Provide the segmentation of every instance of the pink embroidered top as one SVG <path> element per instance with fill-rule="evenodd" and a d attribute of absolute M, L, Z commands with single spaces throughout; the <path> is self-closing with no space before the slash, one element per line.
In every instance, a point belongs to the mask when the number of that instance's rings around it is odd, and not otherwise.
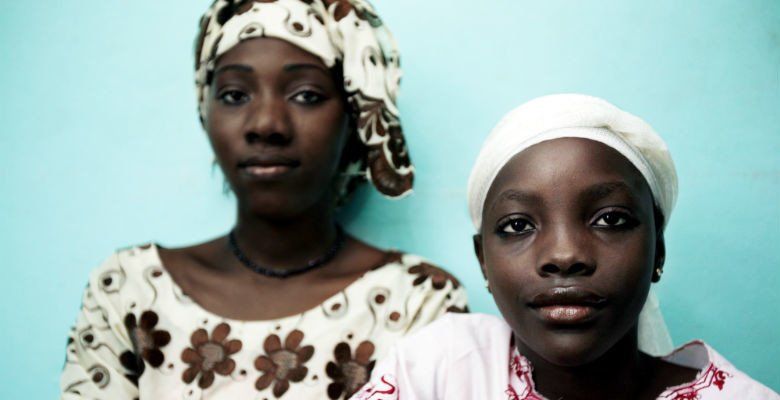
<path fill-rule="evenodd" d="M 457 315 L 449 314 L 416 333 L 401 340 L 389 354 L 374 370 L 370 382 L 353 396 L 353 400 L 391 400 L 479 399 L 544 400 L 545 398 L 535 390 L 530 362 L 511 346 L 511 330 L 501 318 L 480 314 Z M 738 370 L 719 354 L 701 341 L 692 341 L 662 358 L 668 362 L 700 370 L 694 381 L 666 389 L 657 399 L 662 400 L 780 399 L 780 395 Z"/>

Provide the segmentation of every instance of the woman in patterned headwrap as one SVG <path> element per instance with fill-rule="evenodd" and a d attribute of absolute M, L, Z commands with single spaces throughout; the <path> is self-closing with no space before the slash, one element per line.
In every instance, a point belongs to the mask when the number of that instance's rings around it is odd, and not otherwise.
<path fill-rule="evenodd" d="M 346 234 L 335 221 L 335 210 L 359 183 L 366 180 L 387 197 L 399 197 L 411 192 L 413 172 L 399 121 L 396 96 L 400 75 L 399 56 L 389 33 L 370 5 L 361 0 L 292 0 L 240 1 L 217 0 L 204 15 L 196 48 L 196 76 L 200 117 L 220 166 L 237 201 L 237 224 L 227 235 L 192 247 L 169 249 L 152 244 L 118 251 L 91 274 L 81 312 L 69 340 L 61 383 L 63 399 L 255 399 L 266 398 L 315 399 L 348 397 L 367 381 L 375 362 L 396 340 L 449 310 L 464 310 L 466 294 L 455 278 L 417 256 L 380 250 Z"/>

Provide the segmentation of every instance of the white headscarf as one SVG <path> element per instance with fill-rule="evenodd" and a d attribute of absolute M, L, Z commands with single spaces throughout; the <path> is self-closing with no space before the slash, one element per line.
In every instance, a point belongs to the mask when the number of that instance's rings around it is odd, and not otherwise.
<path fill-rule="evenodd" d="M 677 174 L 666 144 L 650 126 L 641 119 L 622 110 L 602 99 L 580 94 L 557 94 L 534 99 L 509 112 L 493 130 L 484 143 L 470 176 L 468 187 L 468 202 L 470 215 L 475 228 L 481 231 L 483 206 L 490 187 L 503 166 L 514 156 L 529 147 L 544 141 L 568 137 L 584 138 L 600 142 L 616 150 L 633 164 L 648 183 L 656 205 L 663 213 L 665 229 L 675 203 L 678 189 Z M 639 318 L 639 348 L 650 355 L 661 355 L 672 351 L 672 343 L 662 316 L 656 296 L 652 288 Z"/>

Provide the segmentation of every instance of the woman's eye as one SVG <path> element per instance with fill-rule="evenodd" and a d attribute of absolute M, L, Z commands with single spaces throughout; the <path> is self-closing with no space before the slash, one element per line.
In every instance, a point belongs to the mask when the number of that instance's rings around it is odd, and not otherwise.
<path fill-rule="evenodd" d="M 229 105 L 239 105 L 245 103 L 249 100 L 249 96 L 245 93 L 239 90 L 226 90 L 221 93 L 218 98 L 222 103 Z"/>
<path fill-rule="evenodd" d="M 297 93 L 292 97 L 292 100 L 298 103 L 305 104 L 315 104 L 324 101 L 326 97 L 317 92 L 310 90 L 305 90 Z"/>
<path fill-rule="evenodd" d="M 594 223 L 593 225 L 599 227 L 622 227 L 631 224 L 633 220 L 629 216 L 624 213 L 618 212 L 607 212 L 599 217 Z"/>
<path fill-rule="evenodd" d="M 534 226 L 528 221 L 524 219 L 514 219 L 503 224 L 500 228 L 500 233 L 505 234 L 520 234 L 529 232 L 533 230 Z"/>

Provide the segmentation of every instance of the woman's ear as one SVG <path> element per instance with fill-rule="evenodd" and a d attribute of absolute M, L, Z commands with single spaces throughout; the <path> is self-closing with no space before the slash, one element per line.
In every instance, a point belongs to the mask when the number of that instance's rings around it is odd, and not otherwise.
<path fill-rule="evenodd" d="M 660 281 L 661 276 L 663 272 L 663 267 L 664 267 L 666 251 L 665 250 L 665 242 L 663 232 L 660 232 L 657 236 L 656 242 L 656 246 L 655 259 L 652 280 L 653 283 Z"/>
<path fill-rule="evenodd" d="M 475 254 L 477 258 L 479 263 L 484 277 L 486 277 L 485 272 L 484 263 L 484 259 L 482 249 L 482 238 L 481 234 L 474 234 L 473 237 L 473 243 Z"/>
<path fill-rule="evenodd" d="M 486 273 L 485 266 L 483 249 L 482 242 L 482 238 L 481 234 L 474 234 L 473 237 L 473 243 L 475 254 L 477 258 L 480 265 L 481 270 L 483 277 L 485 280 L 485 285 L 487 290 L 492 293 L 490 290 L 489 284 Z"/>

